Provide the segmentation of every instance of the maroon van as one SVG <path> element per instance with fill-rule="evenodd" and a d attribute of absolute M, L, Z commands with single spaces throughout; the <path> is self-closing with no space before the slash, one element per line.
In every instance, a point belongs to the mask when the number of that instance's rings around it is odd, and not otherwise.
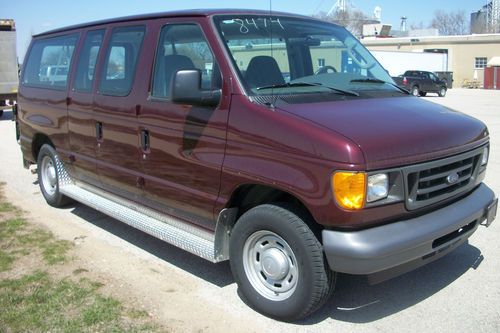
<path fill-rule="evenodd" d="M 397 87 L 384 69 L 358 40 L 342 27 L 302 16 L 261 11 L 197 10 L 128 17 L 74 26 L 34 36 L 22 70 L 17 119 L 25 168 L 36 163 L 41 191 L 49 204 L 59 208 L 74 199 L 174 245 L 213 262 L 230 260 L 232 271 L 242 295 L 253 308 L 273 318 L 290 321 L 307 316 L 322 306 L 333 291 L 337 272 L 366 275 L 376 283 L 442 257 L 465 242 L 480 224 L 489 225 L 496 216 L 497 198 L 483 182 L 489 155 L 489 135 L 486 126 L 477 119 L 415 97 Z"/>

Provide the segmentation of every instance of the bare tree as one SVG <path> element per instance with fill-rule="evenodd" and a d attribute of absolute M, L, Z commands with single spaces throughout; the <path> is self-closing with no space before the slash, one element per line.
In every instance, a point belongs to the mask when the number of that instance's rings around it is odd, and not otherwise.
<path fill-rule="evenodd" d="M 464 10 L 459 10 L 452 12 L 446 12 L 443 10 L 436 10 L 430 26 L 432 28 L 438 29 L 440 35 L 461 35 L 468 34 L 470 30 L 469 26 L 469 22 L 467 18 Z"/>
<path fill-rule="evenodd" d="M 338 24 L 344 26 L 348 30 L 355 36 L 361 36 L 363 29 L 363 25 L 368 23 L 372 23 L 373 20 L 371 19 L 359 10 L 355 9 L 349 9 L 345 11 L 338 11 L 333 13 L 329 15 L 325 12 L 320 12 L 314 16 L 322 20 Z"/>
<path fill-rule="evenodd" d="M 423 21 L 419 21 L 418 23 L 414 22 L 413 21 L 410 25 L 410 30 L 419 30 L 424 29 L 424 25 Z"/>

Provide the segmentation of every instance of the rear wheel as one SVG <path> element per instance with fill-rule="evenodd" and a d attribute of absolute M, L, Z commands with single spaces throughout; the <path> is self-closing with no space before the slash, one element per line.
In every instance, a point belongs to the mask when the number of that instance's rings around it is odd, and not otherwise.
<path fill-rule="evenodd" d="M 419 96 L 419 90 L 418 86 L 413 86 L 411 90 L 412 95 L 415 96 Z"/>
<path fill-rule="evenodd" d="M 274 318 L 287 321 L 297 320 L 312 313 L 325 303 L 333 289 L 335 275 L 329 268 L 325 260 L 321 245 L 311 230 L 301 218 L 289 210 L 276 205 L 261 205 L 250 210 L 243 214 L 232 231 L 230 243 L 230 259 L 232 272 L 242 294 L 251 307 L 257 311 Z"/>
<path fill-rule="evenodd" d="M 59 186 L 60 177 L 58 167 L 57 169 L 58 157 L 54 148 L 47 144 L 44 144 L 39 152 L 37 160 L 37 168 L 39 184 L 42 194 L 49 205 L 56 207 L 61 207 L 66 205 L 71 202 L 71 199 L 60 193 Z"/>
<path fill-rule="evenodd" d="M 447 90 L 445 87 L 441 87 L 438 93 L 439 96 L 441 97 L 445 97 Z"/>

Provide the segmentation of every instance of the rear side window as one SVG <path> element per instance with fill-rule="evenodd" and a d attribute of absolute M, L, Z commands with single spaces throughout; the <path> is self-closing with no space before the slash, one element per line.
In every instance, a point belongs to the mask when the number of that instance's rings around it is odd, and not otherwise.
<path fill-rule="evenodd" d="M 102 43 L 104 35 L 104 30 L 93 31 L 88 32 L 83 45 L 77 65 L 77 71 L 74 86 L 75 90 L 79 92 L 91 92 L 94 79 L 95 68 L 98 56 Z"/>
<path fill-rule="evenodd" d="M 100 82 L 99 90 L 103 95 L 126 96 L 129 94 L 133 84 L 138 60 L 145 32 L 145 27 L 141 26 L 118 28 L 113 30 L 110 43 L 108 48 Z"/>
<path fill-rule="evenodd" d="M 62 90 L 66 89 L 74 51 L 78 38 L 78 33 L 70 35 L 45 39 L 35 41 L 28 57 L 22 81 L 23 85 L 53 89 Z"/>

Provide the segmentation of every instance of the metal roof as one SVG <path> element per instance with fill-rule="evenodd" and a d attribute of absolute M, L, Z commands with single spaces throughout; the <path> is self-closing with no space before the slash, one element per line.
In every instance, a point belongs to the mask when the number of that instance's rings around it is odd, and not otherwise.
<path fill-rule="evenodd" d="M 250 15 L 254 14 L 259 15 L 274 15 L 294 17 L 303 18 L 314 19 L 314 18 L 307 16 L 282 12 L 261 10 L 235 9 L 197 9 L 195 10 L 185 10 L 166 12 L 146 14 L 137 15 L 122 17 L 108 19 L 85 23 L 59 28 L 34 35 L 33 37 L 38 37 L 52 34 L 62 32 L 84 28 L 114 23 L 146 20 L 162 18 L 185 17 L 204 17 L 216 15 L 233 15 L 235 14 Z"/>

